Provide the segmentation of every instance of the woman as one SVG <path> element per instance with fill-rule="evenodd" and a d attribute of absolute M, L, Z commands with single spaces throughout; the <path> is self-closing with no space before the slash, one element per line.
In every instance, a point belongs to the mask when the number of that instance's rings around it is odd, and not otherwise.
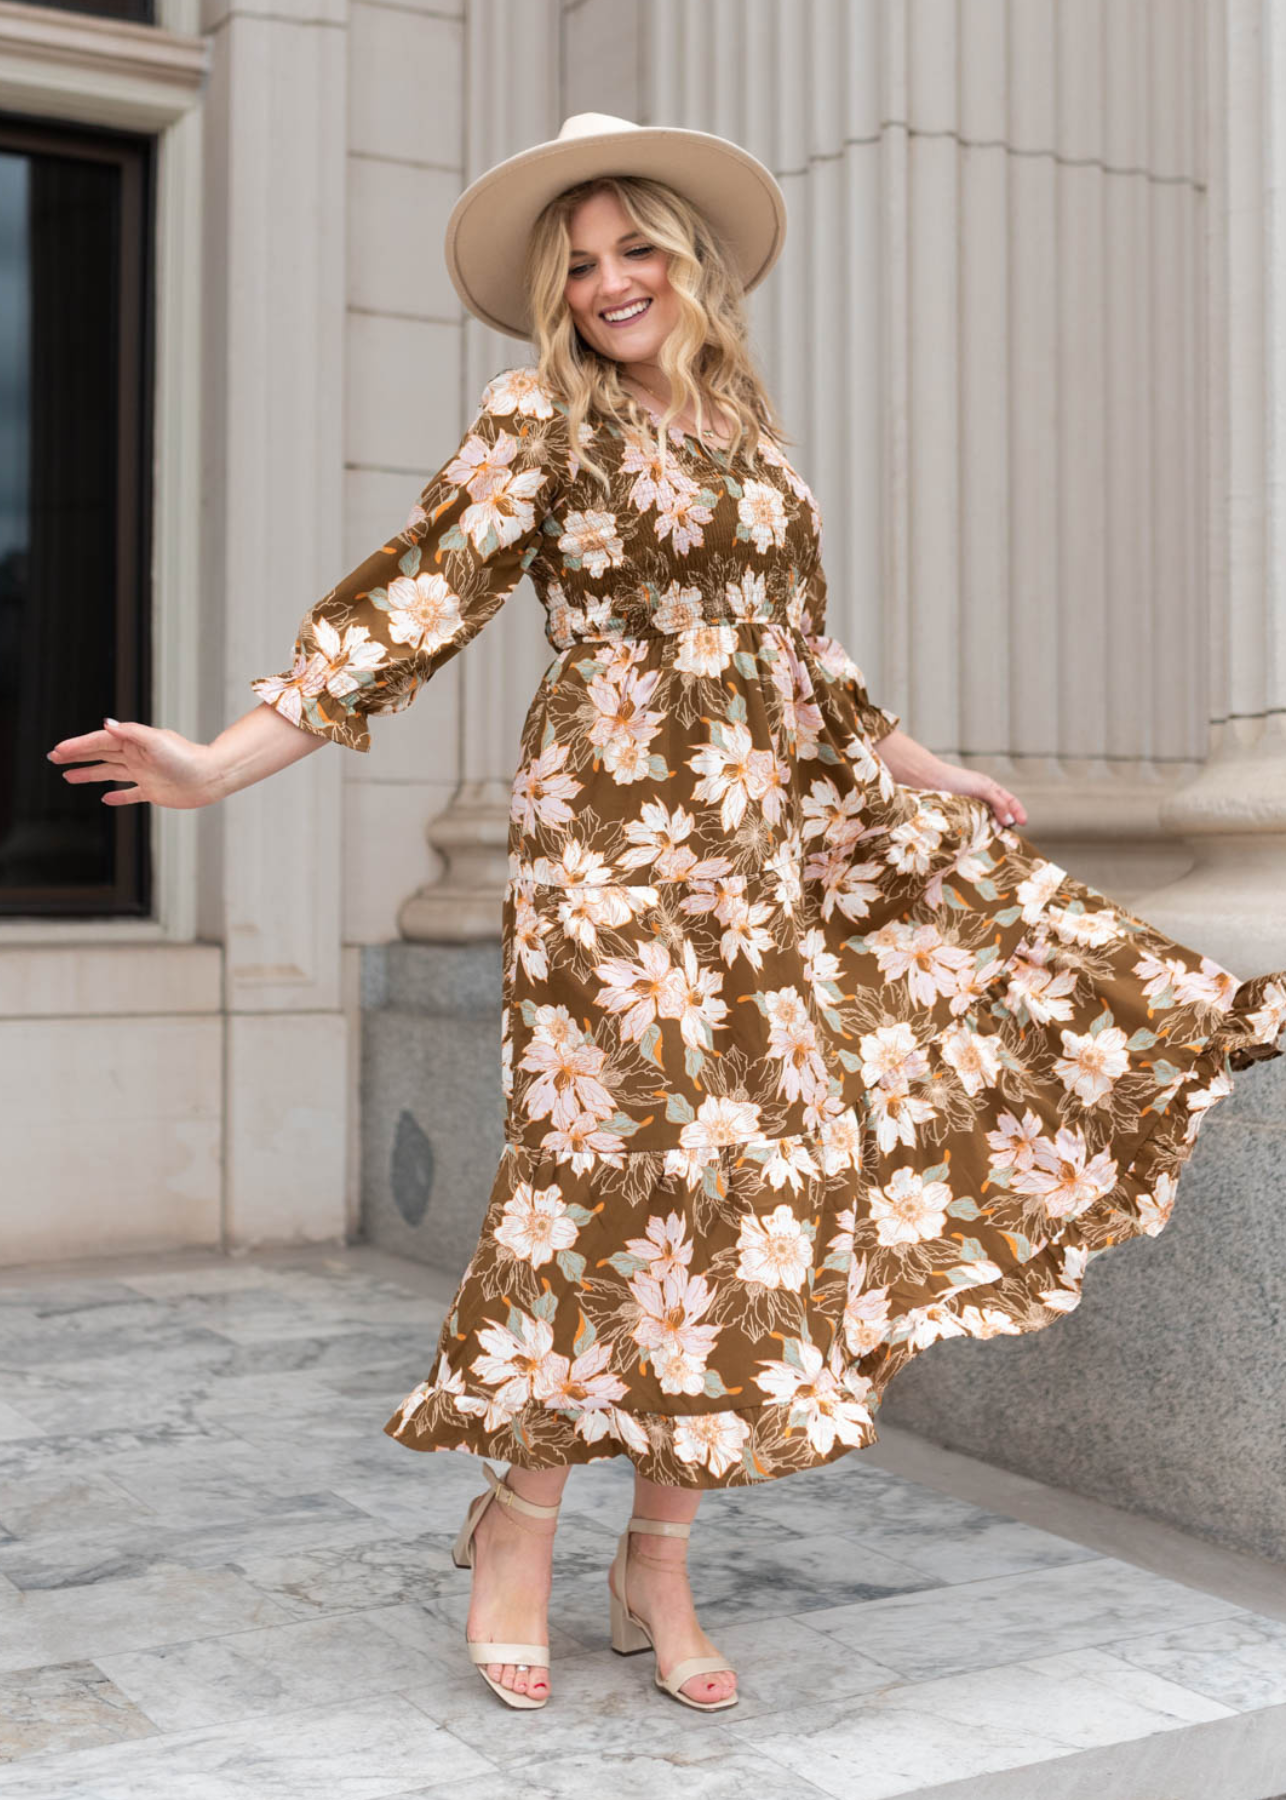
<path fill-rule="evenodd" d="M 875 1441 L 873 1415 L 894 1372 L 939 1337 L 1036 1331 L 1076 1307 L 1087 1260 L 1113 1243 L 1163 1229 L 1201 1121 L 1249 1061 L 1279 1054 L 1286 976 L 1239 980 L 1073 878 L 1015 831 L 1026 812 L 1000 783 L 930 754 L 869 698 L 861 672 L 826 627 L 817 501 L 789 460 L 748 349 L 742 298 L 780 254 L 785 206 L 768 170 L 725 139 L 580 114 L 553 141 L 506 160 L 464 193 L 447 230 L 450 272 L 469 309 L 500 330 L 534 340 L 539 362 L 496 374 L 456 452 L 428 482 L 404 527 L 306 613 L 289 670 L 251 683 L 263 702 L 205 747 L 134 722 L 63 741 L 54 758 L 100 759 L 68 780 L 133 780 L 104 802 L 204 805 L 331 741 L 367 751 L 369 716 L 400 711 L 531 573 L 555 652 L 526 717 L 513 789 L 501 1041 L 509 1131 L 480 1238 L 445 1322 L 433 1368 L 384 1426 L 403 1445 L 494 1455 L 512 1466 L 469 1507 L 454 1553 L 475 1575 L 465 1638 L 485 1680 L 510 1706 L 543 1706 L 549 1693 L 546 1611 L 557 1502 L 572 1465 L 623 1453 L 635 1463 L 634 1508 L 608 1576 L 614 1649 L 655 1648 L 657 1684 L 707 1711 L 736 1703 L 735 1676 L 696 1622 L 685 1570 L 686 1537 L 703 1489 L 775 1479 Z"/>

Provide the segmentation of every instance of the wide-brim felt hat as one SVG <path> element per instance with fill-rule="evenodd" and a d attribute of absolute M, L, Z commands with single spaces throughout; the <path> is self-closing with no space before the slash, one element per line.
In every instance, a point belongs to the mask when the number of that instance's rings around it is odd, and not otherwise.
<path fill-rule="evenodd" d="M 494 165 L 466 188 L 454 205 L 446 227 L 445 256 L 450 277 L 465 306 L 486 324 L 507 335 L 529 340 L 533 329 L 522 277 L 529 232 L 543 207 L 560 192 L 589 177 L 614 174 L 646 176 L 669 184 L 698 207 L 729 252 L 747 293 L 763 280 L 782 250 L 786 227 L 785 197 L 772 172 L 746 149 L 714 133 L 669 126 L 643 126 L 618 116 L 589 112 L 566 117 L 557 137 L 529 148 Z"/>

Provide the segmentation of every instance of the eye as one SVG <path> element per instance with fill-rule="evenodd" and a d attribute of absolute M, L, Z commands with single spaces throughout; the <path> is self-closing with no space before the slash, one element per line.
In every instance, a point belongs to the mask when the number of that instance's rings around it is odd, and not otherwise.
<path fill-rule="evenodd" d="M 655 247 L 650 244 L 642 244 L 631 248 L 624 253 L 630 257 L 648 256 L 655 253 Z M 579 278 L 591 265 L 587 263 L 579 263 L 569 268 L 568 274 L 569 278 Z"/>

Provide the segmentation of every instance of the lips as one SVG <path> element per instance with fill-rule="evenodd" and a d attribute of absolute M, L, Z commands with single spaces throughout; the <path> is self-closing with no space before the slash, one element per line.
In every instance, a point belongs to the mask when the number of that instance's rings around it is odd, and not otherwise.
<path fill-rule="evenodd" d="M 599 314 L 604 323 L 613 328 L 621 328 L 632 324 L 645 316 L 650 307 L 652 302 L 650 297 L 646 297 L 645 303 L 641 311 L 636 312 L 625 318 L 615 320 L 607 318 L 604 314 Z"/>

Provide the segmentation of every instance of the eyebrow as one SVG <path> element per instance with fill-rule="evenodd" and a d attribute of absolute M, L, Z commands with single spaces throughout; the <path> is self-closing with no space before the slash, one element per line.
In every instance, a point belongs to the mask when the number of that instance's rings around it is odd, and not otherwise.
<path fill-rule="evenodd" d="M 618 245 L 627 242 L 630 238 L 642 237 L 646 235 L 642 230 L 634 229 L 623 234 L 615 241 Z M 568 251 L 569 256 L 575 257 L 589 255 L 587 251 L 572 248 Z"/>

